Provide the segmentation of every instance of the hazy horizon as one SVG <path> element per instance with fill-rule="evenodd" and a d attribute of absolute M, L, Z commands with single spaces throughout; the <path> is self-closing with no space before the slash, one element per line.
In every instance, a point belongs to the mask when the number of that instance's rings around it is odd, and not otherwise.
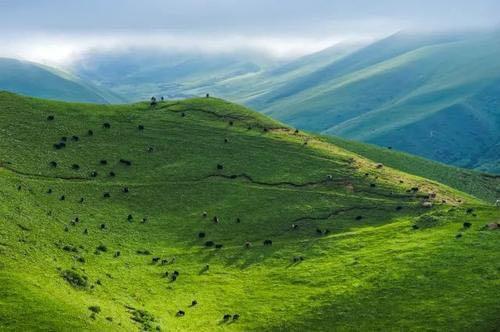
<path fill-rule="evenodd" d="M 350 1 L 326 1 L 318 0 L 306 3 L 297 0 L 271 3 L 261 0 L 248 2 L 226 0 L 208 1 L 163 1 L 153 0 L 142 2 L 128 0 L 102 2 L 93 0 L 82 3 L 62 1 L 22 1 L 0 0 L 0 28 L 3 32 L 0 38 L 0 56 L 17 58 L 49 64 L 63 65 L 76 59 L 83 54 L 95 51 L 104 52 L 121 51 L 133 48 L 152 48 L 188 52 L 201 52 L 214 53 L 244 51 L 251 51 L 277 58 L 291 58 L 315 52 L 340 42 L 369 42 L 403 30 L 420 31 L 445 31 L 495 28 L 499 22 L 496 13 L 500 12 L 500 2 L 489 0 L 482 0 L 471 3 L 467 1 L 399 1 L 385 0 L 374 3 L 366 0 Z"/>

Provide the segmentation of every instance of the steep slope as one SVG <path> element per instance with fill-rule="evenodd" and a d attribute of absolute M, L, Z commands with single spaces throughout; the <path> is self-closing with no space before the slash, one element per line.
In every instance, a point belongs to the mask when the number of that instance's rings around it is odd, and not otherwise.
<path fill-rule="evenodd" d="M 296 132 L 261 115 L 222 100 L 210 98 L 165 102 L 152 107 L 144 103 L 122 106 L 69 104 L 22 97 L 0 92 L 0 327 L 4 330 L 81 330 L 92 331 L 155 330 L 279 330 L 396 329 L 491 330 L 497 327 L 500 303 L 496 295 L 500 257 L 499 232 L 483 230 L 483 224 L 499 219 L 498 211 L 480 200 L 439 183 L 383 166 L 332 144 L 325 139 Z"/>
<path fill-rule="evenodd" d="M 289 82 L 284 86 L 271 92 L 246 101 L 248 105 L 283 121 L 305 129 L 388 146 L 453 165 L 495 172 L 500 170 L 499 159 L 495 154 L 500 144 L 500 118 L 498 94 L 500 75 L 500 33 L 479 33 L 446 37 L 420 36 L 399 34 L 365 48 L 313 73 Z"/>
<path fill-rule="evenodd" d="M 97 103 L 124 102 L 119 96 L 104 89 L 95 86 L 56 69 L 30 62 L 13 59 L 4 58 L 0 58 L 0 90 L 4 90 L 30 96 L 52 99 L 69 101 L 88 102 Z"/>
<path fill-rule="evenodd" d="M 207 91 L 238 102 L 249 102 L 253 100 L 259 100 L 261 95 L 265 97 L 271 94 L 275 91 L 281 91 L 282 87 L 287 87 L 289 83 L 306 76 L 310 75 L 320 69 L 339 61 L 348 55 L 363 47 L 364 43 L 340 43 L 322 51 L 282 64 L 275 65 L 268 68 L 264 68 L 256 72 L 233 76 L 223 79 L 213 80 L 209 80 L 204 84 L 198 84 L 198 86 L 185 86 L 184 88 L 194 94 L 200 95 Z"/>

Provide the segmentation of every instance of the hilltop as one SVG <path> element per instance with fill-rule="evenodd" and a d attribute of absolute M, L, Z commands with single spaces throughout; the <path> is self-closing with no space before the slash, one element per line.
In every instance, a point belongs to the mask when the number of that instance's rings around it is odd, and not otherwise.
<path fill-rule="evenodd" d="M 484 226 L 500 220 L 498 210 L 479 196 L 378 163 L 327 139 L 298 131 L 241 106 L 215 98 L 197 98 L 164 102 L 123 105 L 101 105 L 55 102 L 0 92 L 0 325 L 3 330 L 84 330 L 89 331 L 160 330 L 368 330 L 402 329 L 491 330 L 498 327 L 499 300 L 496 295 L 500 257 L 499 233 Z"/>

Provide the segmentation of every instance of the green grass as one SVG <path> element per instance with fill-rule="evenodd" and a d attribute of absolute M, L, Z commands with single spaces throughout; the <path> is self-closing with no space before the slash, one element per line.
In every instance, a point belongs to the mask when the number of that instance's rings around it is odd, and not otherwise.
<path fill-rule="evenodd" d="M 500 176 L 495 176 L 455 167 L 443 164 L 405 153 L 364 143 L 342 139 L 337 137 L 325 136 L 327 140 L 336 145 L 353 152 L 375 161 L 411 174 L 434 180 L 459 190 L 473 195 L 493 204 L 500 195 Z"/>
<path fill-rule="evenodd" d="M 500 249 L 499 232 L 481 230 L 484 224 L 500 219 L 499 211 L 485 201 L 448 186 L 388 167 L 377 168 L 375 162 L 331 143 L 323 138 L 299 133 L 250 110 L 215 98 L 164 102 L 153 108 L 145 103 L 121 106 L 60 103 L 0 93 L 0 330 L 114 331 L 156 329 L 171 331 L 254 330 L 494 330 L 499 327 L 498 314 L 500 306 L 495 290 L 499 287 Z M 423 213 L 439 220 L 434 226 L 415 230 L 411 227 Z M 432 210 L 421 207 L 422 197 L 431 191 L 437 194 Z M 82 277 L 78 288 L 62 277 L 70 271 Z M 58 151 L 52 147 L 63 135 L 68 137 L 67 147 Z M 151 264 L 154 256 L 176 261 L 167 265 Z M 222 321 L 225 313 L 241 315 L 238 321 Z M 205 248 L 204 243 L 209 240 L 224 246 L 220 249 Z M 178 270 L 180 274 L 176 282 L 162 275 Z M 421 188 L 416 196 L 406 191 L 413 187 Z M 118 162 L 122 158 L 132 161 L 131 167 Z M 472 228 L 463 230 L 464 221 L 472 222 Z M 273 241 L 272 247 L 262 245 L 267 238 Z M 198 232 L 206 232 L 206 238 L 198 239 Z M 175 316 L 180 309 L 186 312 L 184 317 Z M 218 225 L 212 221 L 214 215 L 221 219 Z M 305 259 L 295 263 L 292 258 L 301 256 Z M 73 135 L 80 137 L 78 143 L 70 140 Z M 330 233 L 317 235 L 316 228 Z M 105 122 L 112 124 L 110 129 L 102 128 Z M 99 305 L 99 314 L 89 310 Z M 243 247 L 250 240 L 252 248 Z M 138 254 L 146 250 L 152 255 Z"/>

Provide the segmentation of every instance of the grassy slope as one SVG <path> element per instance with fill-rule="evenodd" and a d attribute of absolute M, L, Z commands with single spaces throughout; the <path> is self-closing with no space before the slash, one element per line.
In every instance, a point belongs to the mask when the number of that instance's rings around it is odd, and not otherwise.
<path fill-rule="evenodd" d="M 500 176 L 496 176 L 477 172 L 455 167 L 443 164 L 398 151 L 391 150 L 368 144 L 330 136 L 324 136 L 327 140 L 340 147 L 358 154 L 375 161 L 408 173 L 434 180 L 475 196 L 483 199 L 493 204 L 500 195 Z"/>
<path fill-rule="evenodd" d="M 72 101 L 102 103 L 115 102 L 122 102 L 123 100 L 115 94 L 104 89 L 100 88 L 53 68 L 25 61 L 5 58 L 0 58 L 0 90 L 5 90 L 25 95 L 51 99 Z"/>
<path fill-rule="evenodd" d="M 316 137 L 290 132 L 280 124 L 238 106 L 216 99 L 194 99 L 160 104 L 155 110 L 144 104 L 109 106 L 58 103 L 0 93 L 0 292 L 0 326 L 5 330 L 132 330 L 146 327 L 132 320 L 132 308 L 147 310 L 155 318 L 150 327 L 166 330 L 250 330 L 413 329 L 492 330 L 498 327 L 500 304 L 494 291 L 499 285 L 500 258 L 499 233 L 479 230 L 484 223 L 500 218 L 498 211 L 467 195 L 440 184 L 385 167 L 377 170 L 374 163 Z M 434 209 L 423 210 L 419 199 L 405 190 L 418 185 L 423 193 L 433 191 L 438 194 Z M 87 289 L 75 289 L 61 278 L 61 272 L 69 269 L 88 277 Z M 439 222 L 433 227 L 411 230 L 416 218 L 423 213 L 434 215 Z M 136 254 L 141 249 L 163 258 L 177 257 L 175 263 L 162 266 L 151 264 L 151 256 Z M 78 135 L 80 140 L 59 151 L 51 148 L 62 136 Z M 224 323 L 220 320 L 225 313 L 240 313 L 240 321 Z M 208 239 L 225 245 L 222 249 L 206 249 L 202 245 Z M 179 270 L 179 280 L 172 282 L 161 274 Z M 103 310 L 92 320 L 88 307 L 97 304 Z M 120 157 L 133 161 L 131 167 L 118 163 Z M 108 252 L 94 253 L 99 244 L 105 244 Z M 332 231 L 327 235 L 316 235 L 317 227 Z M 463 221 L 473 222 L 471 230 L 462 230 Z M 292 257 L 302 255 L 306 260 L 293 264 Z M 272 247 L 263 247 L 263 239 L 273 239 Z M 215 214 L 222 220 L 218 225 L 210 220 Z M 254 244 L 249 250 L 242 247 L 246 240 Z M 205 231 L 208 236 L 201 241 L 196 234 Z M 185 317 L 174 316 L 181 309 L 187 312 Z M 51 160 L 59 162 L 55 169 L 48 166 Z M 70 169 L 74 162 L 82 167 L 77 171 Z M 471 205 L 476 216 L 464 212 Z M 108 165 L 99 165 L 99 159 L 108 159 Z M 117 173 L 114 179 L 107 175 L 111 169 Z M 296 231 L 289 228 L 293 222 L 300 226 Z M 216 170 L 216 163 L 224 164 L 224 170 Z M 46 121 L 47 115 L 55 115 L 55 121 Z M 111 124 L 110 130 L 102 127 L 104 121 Z M 129 187 L 130 193 L 122 193 L 123 186 Z M 333 175 L 333 181 L 324 181 L 327 175 Z M 118 249 L 122 255 L 115 259 L 113 255 Z M 188 307 L 194 298 L 200 304 Z M 95 131 L 93 136 L 86 135 L 88 129 Z M 96 169 L 98 177 L 89 176 Z M 76 216 L 81 221 L 71 225 Z"/>
<path fill-rule="evenodd" d="M 414 36 L 403 34 L 393 36 L 351 54 L 313 72 L 290 79 L 283 85 L 244 101 L 250 106 L 287 123 L 309 130 L 375 143 L 383 146 L 392 145 L 401 150 L 450 164 L 494 172 L 500 171 L 497 155 L 498 150 L 500 118 L 498 111 L 498 78 L 500 74 L 498 33 L 485 33 L 476 35 L 454 36 Z"/>

